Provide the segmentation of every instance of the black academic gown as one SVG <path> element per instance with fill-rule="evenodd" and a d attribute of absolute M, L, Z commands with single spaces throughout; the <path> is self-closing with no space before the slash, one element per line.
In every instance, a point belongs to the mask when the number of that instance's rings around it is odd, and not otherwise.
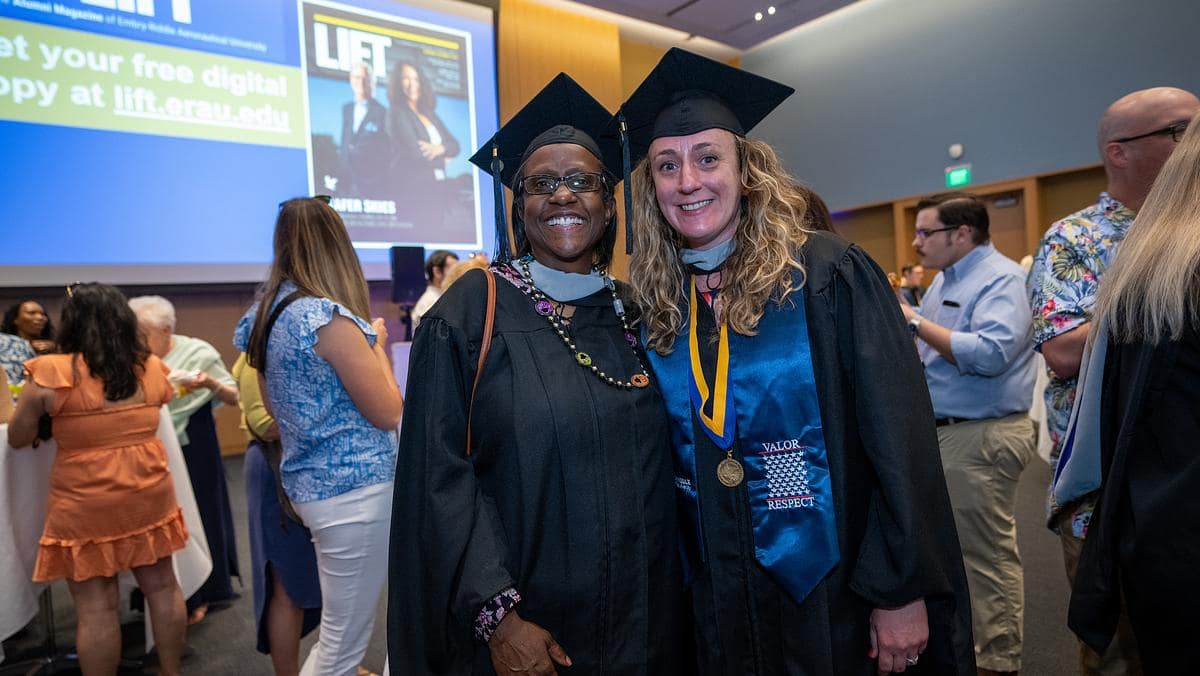
<path fill-rule="evenodd" d="M 756 562 L 746 483 L 730 490 L 717 481 L 716 465 L 726 456 L 704 433 L 693 415 L 699 500 L 706 559 L 691 584 L 700 675 L 812 676 L 876 674 L 875 661 L 868 658 L 870 612 L 875 607 L 894 608 L 924 596 L 928 607 L 931 639 L 917 667 L 908 667 L 906 674 L 975 674 L 967 583 L 941 464 L 930 401 L 913 342 L 884 274 L 863 251 L 831 233 L 813 233 L 801 254 L 808 278 L 801 293 L 790 296 L 805 305 L 835 509 L 840 561 L 800 604 Z M 701 300 L 698 319 L 700 357 L 710 383 L 716 358 L 715 323 L 711 309 Z M 738 440 L 733 455 L 740 458 L 743 450 Z"/>
<path fill-rule="evenodd" d="M 1200 674 L 1200 656 L 1195 649 L 1196 608 L 1200 607 L 1200 589 L 1196 568 L 1200 558 L 1200 458 L 1200 334 L 1195 321 L 1180 340 L 1153 345 L 1108 343 L 1102 383 L 1101 412 L 1102 492 L 1091 520 L 1075 578 L 1068 620 L 1070 628 L 1096 650 L 1102 653 L 1113 637 L 1123 596 L 1146 674 Z"/>
<path fill-rule="evenodd" d="M 611 674 L 652 676 L 687 672 L 674 666 L 681 589 L 669 441 L 662 400 L 655 388 L 621 390 L 606 384 L 578 364 L 546 319 L 535 313 L 530 298 L 498 274 L 494 337 L 475 399 L 472 423 L 473 454 L 464 454 L 467 409 L 485 316 L 486 285 L 483 272 L 471 271 L 453 285 L 422 320 L 412 348 L 396 480 L 390 556 L 388 646 L 392 668 L 406 674 L 494 674 L 486 646 L 473 638 L 472 626 L 483 603 L 510 586 L 524 597 L 515 610 L 551 633 L 575 663 L 559 674 Z M 639 365 L 623 334 L 607 289 L 577 301 L 571 325 L 577 344 L 601 369 L 628 379 Z"/>

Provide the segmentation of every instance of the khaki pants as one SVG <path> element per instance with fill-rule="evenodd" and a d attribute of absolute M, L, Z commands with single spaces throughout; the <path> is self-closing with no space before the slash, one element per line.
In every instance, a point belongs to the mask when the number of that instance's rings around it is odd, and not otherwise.
<path fill-rule="evenodd" d="M 1105 653 L 1101 656 L 1084 643 L 1079 641 L 1081 673 L 1084 676 L 1139 676 L 1143 673 L 1128 615 L 1122 610 L 1115 634 Z M 1073 535 L 1072 530 L 1073 510 L 1067 510 L 1056 524 L 1062 544 L 1064 556 L 1064 562 L 1070 586 L 1073 587 L 1077 565 L 1081 554 L 1084 540 Z M 1089 511 L 1094 507 L 1091 501 L 1085 508 Z"/>
<path fill-rule="evenodd" d="M 939 443 L 946 481 L 962 551 L 970 592 L 976 660 L 979 668 L 1003 672 L 1019 670 L 1021 664 L 1024 602 L 1023 571 L 1018 550 L 1014 512 L 1017 485 L 1021 473 L 1035 452 L 1035 427 L 1024 412 L 1000 418 L 963 422 L 938 428 Z"/>

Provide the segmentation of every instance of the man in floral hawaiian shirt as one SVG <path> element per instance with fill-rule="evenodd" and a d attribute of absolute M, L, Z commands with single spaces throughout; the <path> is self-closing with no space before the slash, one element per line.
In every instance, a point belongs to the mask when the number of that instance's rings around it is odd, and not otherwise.
<path fill-rule="evenodd" d="M 1046 389 L 1047 423 L 1052 441 L 1051 464 L 1056 468 L 1075 395 L 1076 382 L 1100 278 L 1112 261 L 1118 244 L 1124 238 L 1161 167 L 1175 147 L 1192 116 L 1200 109 L 1200 99 L 1188 92 L 1167 86 L 1129 93 L 1112 104 L 1101 118 L 1097 141 L 1107 177 L 1107 190 L 1101 193 L 1098 202 L 1052 224 L 1042 239 L 1027 284 L 1033 316 L 1035 347 L 1044 354 L 1050 380 Z M 1073 495 L 1052 488 L 1048 508 L 1050 525 L 1062 538 L 1068 578 L 1072 580 L 1095 500 L 1095 494 Z M 1140 673 L 1131 634 L 1125 622 L 1103 658 L 1082 647 L 1083 674 L 1113 674 Z"/>

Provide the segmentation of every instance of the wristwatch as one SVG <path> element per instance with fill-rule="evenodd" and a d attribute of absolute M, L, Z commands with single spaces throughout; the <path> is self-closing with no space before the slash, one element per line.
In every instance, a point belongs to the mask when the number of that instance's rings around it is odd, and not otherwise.
<path fill-rule="evenodd" d="M 913 336 L 916 336 L 923 319 L 921 316 L 915 316 L 907 322 L 907 323 Z"/>

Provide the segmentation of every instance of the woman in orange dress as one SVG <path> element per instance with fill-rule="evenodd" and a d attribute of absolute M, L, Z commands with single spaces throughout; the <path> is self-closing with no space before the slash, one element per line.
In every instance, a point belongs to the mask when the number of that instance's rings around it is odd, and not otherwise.
<path fill-rule="evenodd" d="M 164 448 L 157 435 L 160 407 L 173 397 L 162 361 L 150 354 L 138 333 L 137 322 L 123 295 L 116 288 L 98 283 L 69 286 L 60 335 L 62 354 L 45 355 L 26 362 L 26 383 L 9 429 L 9 442 L 15 449 L 30 445 L 38 435 L 38 419 L 49 414 L 59 449 L 51 472 L 46 521 L 32 580 L 42 582 L 66 577 L 78 616 L 77 649 L 83 674 L 115 674 L 121 656 L 117 575 L 131 568 L 148 603 L 162 674 L 176 675 L 184 644 L 185 622 L 184 600 L 171 564 L 171 553 L 184 547 L 188 534 L 176 498 Z"/>

